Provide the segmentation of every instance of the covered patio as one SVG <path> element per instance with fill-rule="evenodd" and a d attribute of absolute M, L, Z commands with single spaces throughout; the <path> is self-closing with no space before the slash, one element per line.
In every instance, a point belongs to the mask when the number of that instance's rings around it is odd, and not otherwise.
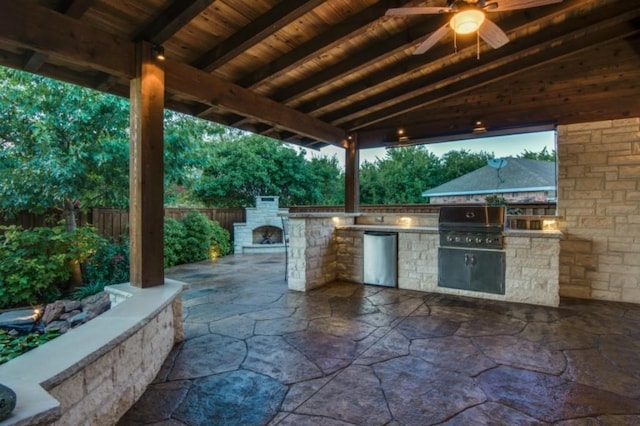
<path fill-rule="evenodd" d="M 190 425 L 433 425 L 480 425 L 579 424 L 628 425 L 640 423 L 640 376 L 637 368 L 640 350 L 640 305 L 566 299 L 556 308 L 488 301 L 340 282 L 306 293 L 288 291 L 282 276 L 284 261 L 283 254 L 245 254 L 168 269 L 167 276 L 190 284 L 183 294 L 185 339 L 168 357 L 159 374 L 140 399 L 118 423 L 122 426 L 155 424 Z"/>
<path fill-rule="evenodd" d="M 557 217 L 562 233 L 554 263 L 559 296 L 569 298 L 557 309 L 446 297 L 426 293 L 333 283 L 305 294 L 288 292 L 279 273 L 258 289 L 225 269 L 227 281 L 238 283 L 235 290 L 185 276 L 193 288 L 185 293 L 187 340 L 166 360 L 166 376 L 180 379 L 154 384 L 140 404 L 156 401 L 155 410 L 185 423 L 189 405 L 188 389 L 215 387 L 215 370 L 190 369 L 183 358 L 192 354 L 195 361 L 210 346 L 229 348 L 204 363 L 250 387 L 245 378 L 258 376 L 274 396 L 254 405 L 270 411 L 255 421 L 296 422 L 300 415 L 310 424 L 363 424 L 360 414 L 375 415 L 381 424 L 411 424 L 417 406 L 432 423 L 478 416 L 548 422 L 589 417 L 606 423 L 634 423 L 638 419 L 608 415 L 638 415 L 638 309 L 640 290 L 640 5 L 627 0 L 382 1 L 372 0 L 284 1 L 196 0 L 7 0 L 0 2 L 0 64 L 129 98 L 131 107 L 130 200 L 131 286 L 139 290 L 167 287 L 163 266 L 163 109 L 171 109 L 315 150 L 331 144 L 345 150 L 345 215 L 356 218 L 360 212 L 358 167 L 360 149 L 394 147 L 545 130 L 556 130 L 558 177 Z M 483 38 L 454 36 L 443 14 L 384 16 L 389 7 L 484 8 L 491 21 L 509 42 L 493 50 Z M 100 407 L 117 418 L 141 395 L 146 382 L 123 388 L 109 387 L 109 394 L 123 396 L 113 407 Z M 166 321 L 154 321 L 177 331 L 162 342 L 166 351 L 181 340 L 180 297 L 167 303 Z M 134 358 L 150 346 L 142 339 L 121 345 Z M 226 316 L 253 326 L 215 330 Z M 439 38 L 425 54 L 412 53 L 435 33 Z M 546 255 L 535 243 L 519 253 L 526 264 L 527 252 Z M 91 372 L 90 378 L 109 381 L 118 375 Z M 68 385 L 82 394 L 88 387 L 74 386 L 75 370 Z M 489 320 L 501 329 L 488 333 L 483 325 Z M 144 414 L 144 407 L 127 414 L 127 421 Z M 75 406 L 76 399 L 63 400 L 63 411 Z M 330 242 L 334 230 L 329 223 L 323 238 Z M 293 360 L 296 368 L 281 370 L 283 362 Z M 60 407 L 53 407 L 49 419 L 60 417 Z M 535 276 L 537 271 L 525 264 L 521 270 Z M 197 400 L 191 407 L 207 407 L 207 400 Z M 451 358 L 470 361 L 451 367 Z M 332 264 L 320 271 L 331 278 Z M 111 368 L 103 358 L 99 368 Z"/>

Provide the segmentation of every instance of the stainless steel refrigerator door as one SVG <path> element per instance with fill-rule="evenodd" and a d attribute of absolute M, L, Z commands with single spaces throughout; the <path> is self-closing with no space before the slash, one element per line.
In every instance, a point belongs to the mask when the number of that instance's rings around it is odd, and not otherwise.
<path fill-rule="evenodd" d="M 397 233 L 365 232 L 364 237 L 363 256 L 364 272 L 363 270 L 364 283 L 392 287 L 397 287 Z"/>

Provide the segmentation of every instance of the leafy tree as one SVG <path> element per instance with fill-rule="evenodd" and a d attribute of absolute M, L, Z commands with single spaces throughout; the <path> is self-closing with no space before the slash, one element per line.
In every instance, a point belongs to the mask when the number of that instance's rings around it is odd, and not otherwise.
<path fill-rule="evenodd" d="M 549 153 L 546 146 L 539 152 L 535 152 L 529 151 L 525 149 L 522 153 L 518 155 L 518 158 L 522 158 L 536 160 L 556 162 L 556 152 L 557 151 L 553 150 Z"/>
<path fill-rule="evenodd" d="M 207 206 L 228 207 L 241 207 L 254 204 L 255 196 L 262 195 L 278 195 L 282 205 L 300 205 L 309 204 L 318 199 L 326 189 L 324 184 L 315 180 L 321 178 L 333 179 L 335 175 L 326 171 L 332 163 L 331 159 L 323 164 L 319 161 L 311 168 L 305 158 L 305 152 L 296 150 L 272 139 L 257 135 L 245 134 L 238 140 L 224 139 L 212 145 L 208 164 L 203 168 L 201 177 L 193 188 L 194 197 Z"/>
<path fill-rule="evenodd" d="M 440 185 L 464 175 L 487 165 L 487 160 L 494 158 L 493 152 L 492 154 L 482 151 L 476 153 L 463 149 L 458 151 L 453 150 L 446 153 L 442 156 L 442 172 L 440 175 L 440 179 L 435 186 Z"/>
<path fill-rule="evenodd" d="M 308 167 L 311 174 L 312 180 L 316 185 L 312 187 L 312 191 L 309 203 L 315 205 L 339 205 L 344 204 L 344 174 L 341 170 L 337 157 L 335 155 L 331 157 L 312 157 L 308 163 Z"/>
<path fill-rule="evenodd" d="M 437 181 L 440 170 L 439 158 L 422 146 L 413 146 L 388 149 L 384 158 L 376 160 L 373 164 L 367 162 L 361 167 L 360 176 L 361 191 L 360 195 L 362 204 L 387 204 L 410 203 L 420 203 L 425 201 L 421 194 L 425 190 L 433 186 Z"/>
<path fill-rule="evenodd" d="M 0 209 L 6 216 L 25 210 L 38 213 L 53 208 L 64 210 L 67 230 L 75 229 L 74 209 L 78 205 L 125 205 L 128 194 L 128 176 L 126 172 L 128 160 L 128 102 L 123 99 L 48 79 L 0 67 Z"/>

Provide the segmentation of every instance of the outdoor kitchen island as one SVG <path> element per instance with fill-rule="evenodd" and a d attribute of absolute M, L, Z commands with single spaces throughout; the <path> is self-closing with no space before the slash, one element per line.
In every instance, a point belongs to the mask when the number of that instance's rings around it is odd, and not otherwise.
<path fill-rule="evenodd" d="M 415 214 L 403 215 L 395 214 L 291 213 L 289 217 L 290 237 L 290 247 L 288 263 L 288 285 L 291 290 L 306 291 L 337 280 L 349 281 L 359 284 L 364 283 L 363 252 L 365 232 L 385 232 L 397 234 L 397 288 L 428 292 L 452 294 L 480 298 L 558 307 L 559 301 L 559 263 L 560 243 L 563 233 L 557 230 L 557 217 L 544 217 L 545 227 L 537 230 L 506 228 L 503 233 L 504 268 L 504 294 L 499 294 L 438 286 L 438 254 L 440 243 L 438 224 L 438 214 Z M 511 217 L 507 217 L 507 223 L 511 223 Z"/>

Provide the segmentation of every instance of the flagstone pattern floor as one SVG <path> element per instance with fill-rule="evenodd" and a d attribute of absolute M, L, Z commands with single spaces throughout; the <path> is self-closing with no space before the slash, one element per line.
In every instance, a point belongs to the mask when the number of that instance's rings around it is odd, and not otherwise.
<path fill-rule="evenodd" d="M 152 385 L 122 419 L 118 425 L 312 425 L 333 426 L 356 425 L 556 425 L 640 425 L 640 305 L 564 299 L 559 309 L 473 299 L 338 282 L 307 293 L 289 291 L 284 280 L 284 255 L 232 255 L 221 259 L 168 269 L 167 276 L 188 283 L 191 287 L 183 293 L 186 340 L 175 348 Z"/>

